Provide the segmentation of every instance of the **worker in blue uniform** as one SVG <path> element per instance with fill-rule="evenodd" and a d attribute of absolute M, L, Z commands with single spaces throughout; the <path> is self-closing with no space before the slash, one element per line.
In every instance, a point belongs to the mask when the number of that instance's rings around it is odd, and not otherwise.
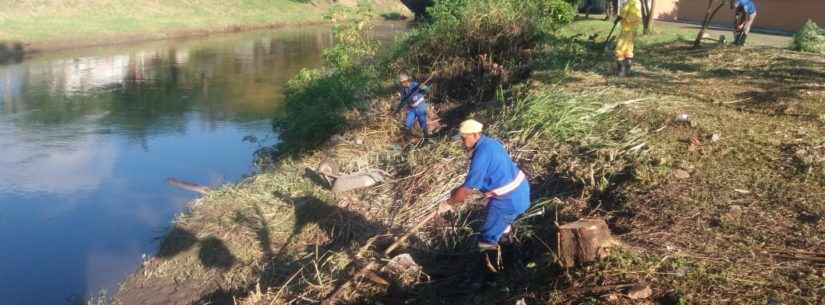
<path fill-rule="evenodd" d="M 502 236 L 510 231 L 511 225 L 519 215 L 523 214 L 530 206 L 530 187 L 525 175 L 512 160 L 503 144 L 497 140 L 482 134 L 483 124 L 474 120 L 467 120 L 461 123 L 459 130 L 464 146 L 472 155 L 469 171 L 464 184 L 453 191 L 446 207 L 461 205 L 474 190 L 481 191 L 488 200 L 486 221 L 482 227 L 478 245 L 488 271 L 497 272 L 496 268 L 491 261 L 491 256 L 500 261 L 500 255 L 498 243 Z"/>
<path fill-rule="evenodd" d="M 752 0 L 736 0 L 731 2 L 731 9 L 735 9 L 735 13 L 737 17 L 734 32 L 734 44 L 741 46 L 745 44 L 748 35 L 749 35 L 752 25 L 755 20 L 757 13 L 757 8 L 755 4 Z"/>
<path fill-rule="evenodd" d="M 425 139 L 429 137 L 428 120 L 428 105 L 425 98 L 430 89 L 426 84 L 421 84 L 413 80 L 407 74 L 401 74 L 399 78 L 401 86 L 399 91 L 400 101 L 394 112 L 398 113 L 402 108 L 406 109 L 405 135 L 408 139 L 412 137 L 412 130 L 416 121 L 421 129 Z"/>

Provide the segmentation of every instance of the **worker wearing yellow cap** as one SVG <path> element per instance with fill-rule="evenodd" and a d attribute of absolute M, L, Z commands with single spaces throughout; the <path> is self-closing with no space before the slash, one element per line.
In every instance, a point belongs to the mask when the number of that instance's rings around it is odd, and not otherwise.
<path fill-rule="evenodd" d="M 639 0 L 628 0 L 621 9 L 619 16 L 617 20 L 622 23 L 621 32 L 618 38 L 615 50 L 615 55 L 617 62 L 617 71 L 620 77 L 630 75 L 632 62 L 634 55 L 634 46 L 637 29 L 641 23 L 641 12 L 638 3 Z"/>
<path fill-rule="evenodd" d="M 466 120 L 460 124 L 460 134 L 465 148 L 472 154 L 469 172 L 463 185 L 454 190 L 448 202 L 451 205 L 458 205 L 463 203 L 468 195 L 475 190 L 483 192 L 484 196 L 490 200 L 487 206 L 487 215 L 485 223 L 481 229 L 481 237 L 478 244 L 481 251 L 485 253 L 484 258 L 489 260 L 489 251 L 498 251 L 498 243 L 501 237 L 509 231 L 511 225 L 517 217 L 526 211 L 530 205 L 530 188 L 525 175 L 512 160 L 504 145 L 495 139 L 482 134 L 483 124 L 474 120 Z"/>

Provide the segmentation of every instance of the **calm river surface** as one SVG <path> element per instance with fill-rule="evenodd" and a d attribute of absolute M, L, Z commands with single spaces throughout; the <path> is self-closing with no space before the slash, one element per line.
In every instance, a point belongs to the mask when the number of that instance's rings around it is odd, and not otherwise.
<path fill-rule="evenodd" d="M 111 292 L 127 275 L 138 267 L 144 254 L 151 255 L 173 219 L 195 195 L 169 187 L 164 179 L 172 177 L 210 186 L 236 181 L 252 170 L 252 154 L 259 147 L 277 142 L 270 119 L 282 100 L 282 85 L 302 68 L 320 66 L 320 51 L 332 43 L 331 31 L 325 27 L 304 27 L 280 30 L 216 36 L 203 39 L 157 42 L 123 47 L 86 49 L 42 55 L 19 64 L 0 66 L 0 304 L 66 304 L 105 289 Z M 384 23 L 375 32 L 385 40 L 404 28 L 404 23 Z M 248 135 L 264 140 L 262 144 L 242 140 Z"/>

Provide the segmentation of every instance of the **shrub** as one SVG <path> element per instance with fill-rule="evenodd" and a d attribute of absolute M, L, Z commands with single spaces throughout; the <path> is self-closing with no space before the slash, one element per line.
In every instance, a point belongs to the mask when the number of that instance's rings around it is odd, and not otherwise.
<path fill-rule="evenodd" d="M 791 48 L 797 51 L 817 53 L 825 53 L 825 34 L 823 34 L 823 29 L 819 28 L 815 22 L 808 20 L 799 31 L 794 36 Z"/>
<path fill-rule="evenodd" d="M 323 51 L 324 66 L 319 69 L 304 69 L 288 82 L 285 91 L 286 98 L 284 108 L 276 118 L 274 124 L 281 132 L 281 144 L 279 148 L 280 152 L 300 151 L 310 149 L 320 144 L 332 135 L 341 131 L 347 125 L 343 115 L 347 110 L 365 105 L 361 98 L 377 86 L 377 73 L 374 66 L 364 63 L 376 55 L 378 43 L 368 38 L 367 34 L 373 25 L 373 10 L 367 6 L 352 8 L 340 6 L 333 9 L 327 18 L 335 23 L 333 29 L 334 45 Z"/>

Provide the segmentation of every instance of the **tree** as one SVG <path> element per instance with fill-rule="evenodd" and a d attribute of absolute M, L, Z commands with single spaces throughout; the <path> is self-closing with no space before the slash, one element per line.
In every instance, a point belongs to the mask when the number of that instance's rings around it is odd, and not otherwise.
<path fill-rule="evenodd" d="M 722 7 L 729 1 L 727 0 L 708 0 L 708 4 L 706 14 L 702 24 L 702 27 L 697 36 L 692 47 L 697 48 L 701 45 L 701 41 L 711 21 Z M 714 3 L 719 3 L 714 7 Z"/>
<path fill-rule="evenodd" d="M 641 0 L 642 15 L 643 21 L 643 34 L 651 34 L 653 27 L 653 21 L 654 17 L 653 14 L 655 10 L 655 0 Z"/>

